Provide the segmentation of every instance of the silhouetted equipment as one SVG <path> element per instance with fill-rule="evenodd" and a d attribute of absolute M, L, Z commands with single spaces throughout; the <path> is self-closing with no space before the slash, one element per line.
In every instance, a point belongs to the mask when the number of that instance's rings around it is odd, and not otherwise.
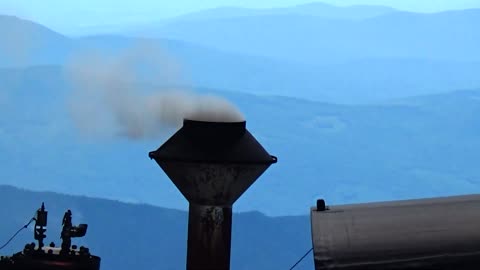
<path fill-rule="evenodd" d="M 88 226 L 87 224 L 81 224 L 78 226 L 73 226 L 72 223 L 72 215 L 71 210 L 67 210 L 64 215 L 64 217 L 62 223 L 63 229 L 62 227 L 61 238 L 62 239 L 61 252 L 63 254 L 67 254 L 70 252 L 71 242 L 71 238 L 82 237 L 86 234 Z"/>
<path fill-rule="evenodd" d="M 246 122 L 225 123 L 184 120 L 183 127 L 157 150 L 149 153 L 149 157 L 155 160 L 189 202 L 189 213 L 187 251 L 187 270 L 226 270 L 230 268 L 231 233 L 232 219 L 232 205 L 255 181 L 272 164 L 276 162 L 277 158 L 268 154 L 265 150 L 246 129 Z"/>
<path fill-rule="evenodd" d="M 100 270 L 100 258 L 91 254 L 88 248 L 82 246 L 78 250 L 76 246 L 70 247 L 72 237 L 82 237 L 86 234 L 87 228 L 87 224 L 81 224 L 78 226 L 73 226 L 71 222 L 71 210 L 66 211 L 62 224 L 63 225 L 62 236 L 63 241 L 62 248 L 56 248 L 54 242 L 50 243 L 48 247 L 44 246 L 43 242 L 46 237 L 47 216 L 48 214 L 43 203 L 41 207 L 37 212 L 35 219 L 34 237 L 38 242 L 38 246 L 34 243 L 26 244 L 24 250 L 9 257 L 1 257 L 0 262 L 0 269 L 3 270 Z"/>
<path fill-rule="evenodd" d="M 480 195 L 469 195 L 452 197 L 361 204 L 332 206 L 325 210 L 312 208 L 311 217 L 312 238 L 314 247 L 315 270 L 332 269 L 352 270 L 367 269 L 377 270 L 402 269 L 468 270 L 480 269 Z"/>
<path fill-rule="evenodd" d="M 45 227 L 47 226 L 47 217 L 48 213 L 45 209 L 44 203 L 42 203 L 41 208 L 37 210 L 35 220 L 34 235 L 34 239 L 38 241 L 38 245 L 40 249 L 44 247 L 44 245 L 43 241 L 46 237 L 45 233 L 46 231 Z"/>

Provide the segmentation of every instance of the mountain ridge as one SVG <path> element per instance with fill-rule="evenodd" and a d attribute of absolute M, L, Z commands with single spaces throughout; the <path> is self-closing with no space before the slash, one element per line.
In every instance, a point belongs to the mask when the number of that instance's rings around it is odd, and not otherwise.
<path fill-rule="evenodd" d="M 236 18 L 206 20 L 193 23 L 185 22 L 170 23 L 144 34 L 150 36 L 160 36 L 189 41 L 215 48 L 236 52 L 307 63 L 335 63 L 362 58 L 393 57 L 438 59 L 436 60 L 459 60 L 464 61 L 479 60 L 480 56 L 475 48 L 480 47 L 480 36 L 474 26 L 480 22 L 480 11 L 476 10 L 454 11 L 431 14 L 426 14 L 403 12 L 395 12 L 355 22 L 344 20 L 330 20 L 311 16 L 291 15 L 271 15 Z"/>
<path fill-rule="evenodd" d="M 171 39 L 140 39 L 117 35 L 98 35 L 81 38 L 69 39 L 63 43 L 57 43 L 54 39 L 43 47 L 23 53 L 16 59 L 13 48 L 3 50 L 3 54 L 11 55 L 0 64 L 2 67 L 40 65 L 68 65 L 72 57 L 81 57 L 83 53 L 92 51 L 107 57 L 121 57 L 133 52 L 137 52 L 143 44 L 152 45 L 178 65 L 184 73 L 181 83 L 195 87 L 202 87 L 268 95 L 298 96 L 315 100 L 338 103 L 365 103 L 420 94 L 428 94 L 463 88 L 474 88 L 480 85 L 480 80 L 476 72 L 480 67 L 480 62 L 443 61 L 437 60 L 397 58 L 358 59 L 338 64 L 319 63 L 307 64 L 252 55 L 246 55 L 218 50 L 193 43 Z M 37 55 L 31 59 L 26 56 Z"/>
<path fill-rule="evenodd" d="M 19 18 L 20 17 L 0 15 L 0 36 L 5 38 L 3 42 L 0 42 L 0 57 L 2 60 L 2 65 L 17 66 L 23 66 L 43 64 L 56 58 L 57 55 L 67 52 L 71 46 L 70 40 L 63 35 L 33 21 Z"/>
<path fill-rule="evenodd" d="M 222 6 L 210 9 L 206 9 L 177 16 L 164 21 L 164 23 L 168 22 L 186 20 L 196 20 L 215 19 L 237 17 L 254 16 L 263 15 L 288 14 L 307 15 L 327 18 L 346 19 L 358 20 L 378 16 L 378 15 L 396 11 L 396 9 L 390 7 L 378 5 L 365 5 L 337 6 L 320 2 L 311 2 L 292 6 L 272 8 L 248 8 L 236 6 Z"/>

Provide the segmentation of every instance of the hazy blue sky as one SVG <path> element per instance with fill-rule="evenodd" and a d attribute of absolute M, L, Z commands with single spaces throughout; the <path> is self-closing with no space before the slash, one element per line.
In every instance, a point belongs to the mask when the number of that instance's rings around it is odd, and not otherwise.
<path fill-rule="evenodd" d="M 58 28 L 72 27 L 84 25 L 111 24 L 123 22 L 159 20 L 163 18 L 170 17 L 198 10 L 221 6 L 238 6 L 260 8 L 287 6 L 312 2 L 311 0 L 196 0 L 82 0 L 0 0 L 0 14 L 12 14 L 31 19 Z M 391 6 L 399 9 L 424 12 L 432 12 L 453 9 L 480 7 L 480 0 L 324 0 L 323 2 L 339 5 L 364 4 L 371 4 Z"/>

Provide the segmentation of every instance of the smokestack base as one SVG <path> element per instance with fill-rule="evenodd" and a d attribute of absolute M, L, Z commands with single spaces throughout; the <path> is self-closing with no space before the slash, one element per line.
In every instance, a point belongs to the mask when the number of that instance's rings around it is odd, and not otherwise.
<path fill-rule="evenodd" d="M 193 204 L 191 203 L 189 207 L 187 263 L 186 270 L 202 270 L 206 269 L 215 270 L 230 270 L 231 235 L 232 221 L 232 207 L 228 206 L 223 207 Z"/>

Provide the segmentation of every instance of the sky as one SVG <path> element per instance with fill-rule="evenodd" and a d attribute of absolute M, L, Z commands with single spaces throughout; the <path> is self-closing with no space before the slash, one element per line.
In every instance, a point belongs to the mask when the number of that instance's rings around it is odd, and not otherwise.
<path fill-rule="evenodd" d="M 157 21 L 191 12 L 222 6 L 237 6 L 255 8 L 265 8 L 290 6 L 313 2 L 311 0 L 191 0 L 84 0 L 0 0 L 0 14 L 14 15 L 41 23 L 53 28 L 59 29 L 71 27 L 79 27 L 127 23 L 140 23 Z M 356 4 L 367 4 L 388 6 L 403 10 L 419 12 L 435 12 L 454 9 L 480 8 L 480 0 L 323 0 L 323 2 L 340 6 Z"/>

